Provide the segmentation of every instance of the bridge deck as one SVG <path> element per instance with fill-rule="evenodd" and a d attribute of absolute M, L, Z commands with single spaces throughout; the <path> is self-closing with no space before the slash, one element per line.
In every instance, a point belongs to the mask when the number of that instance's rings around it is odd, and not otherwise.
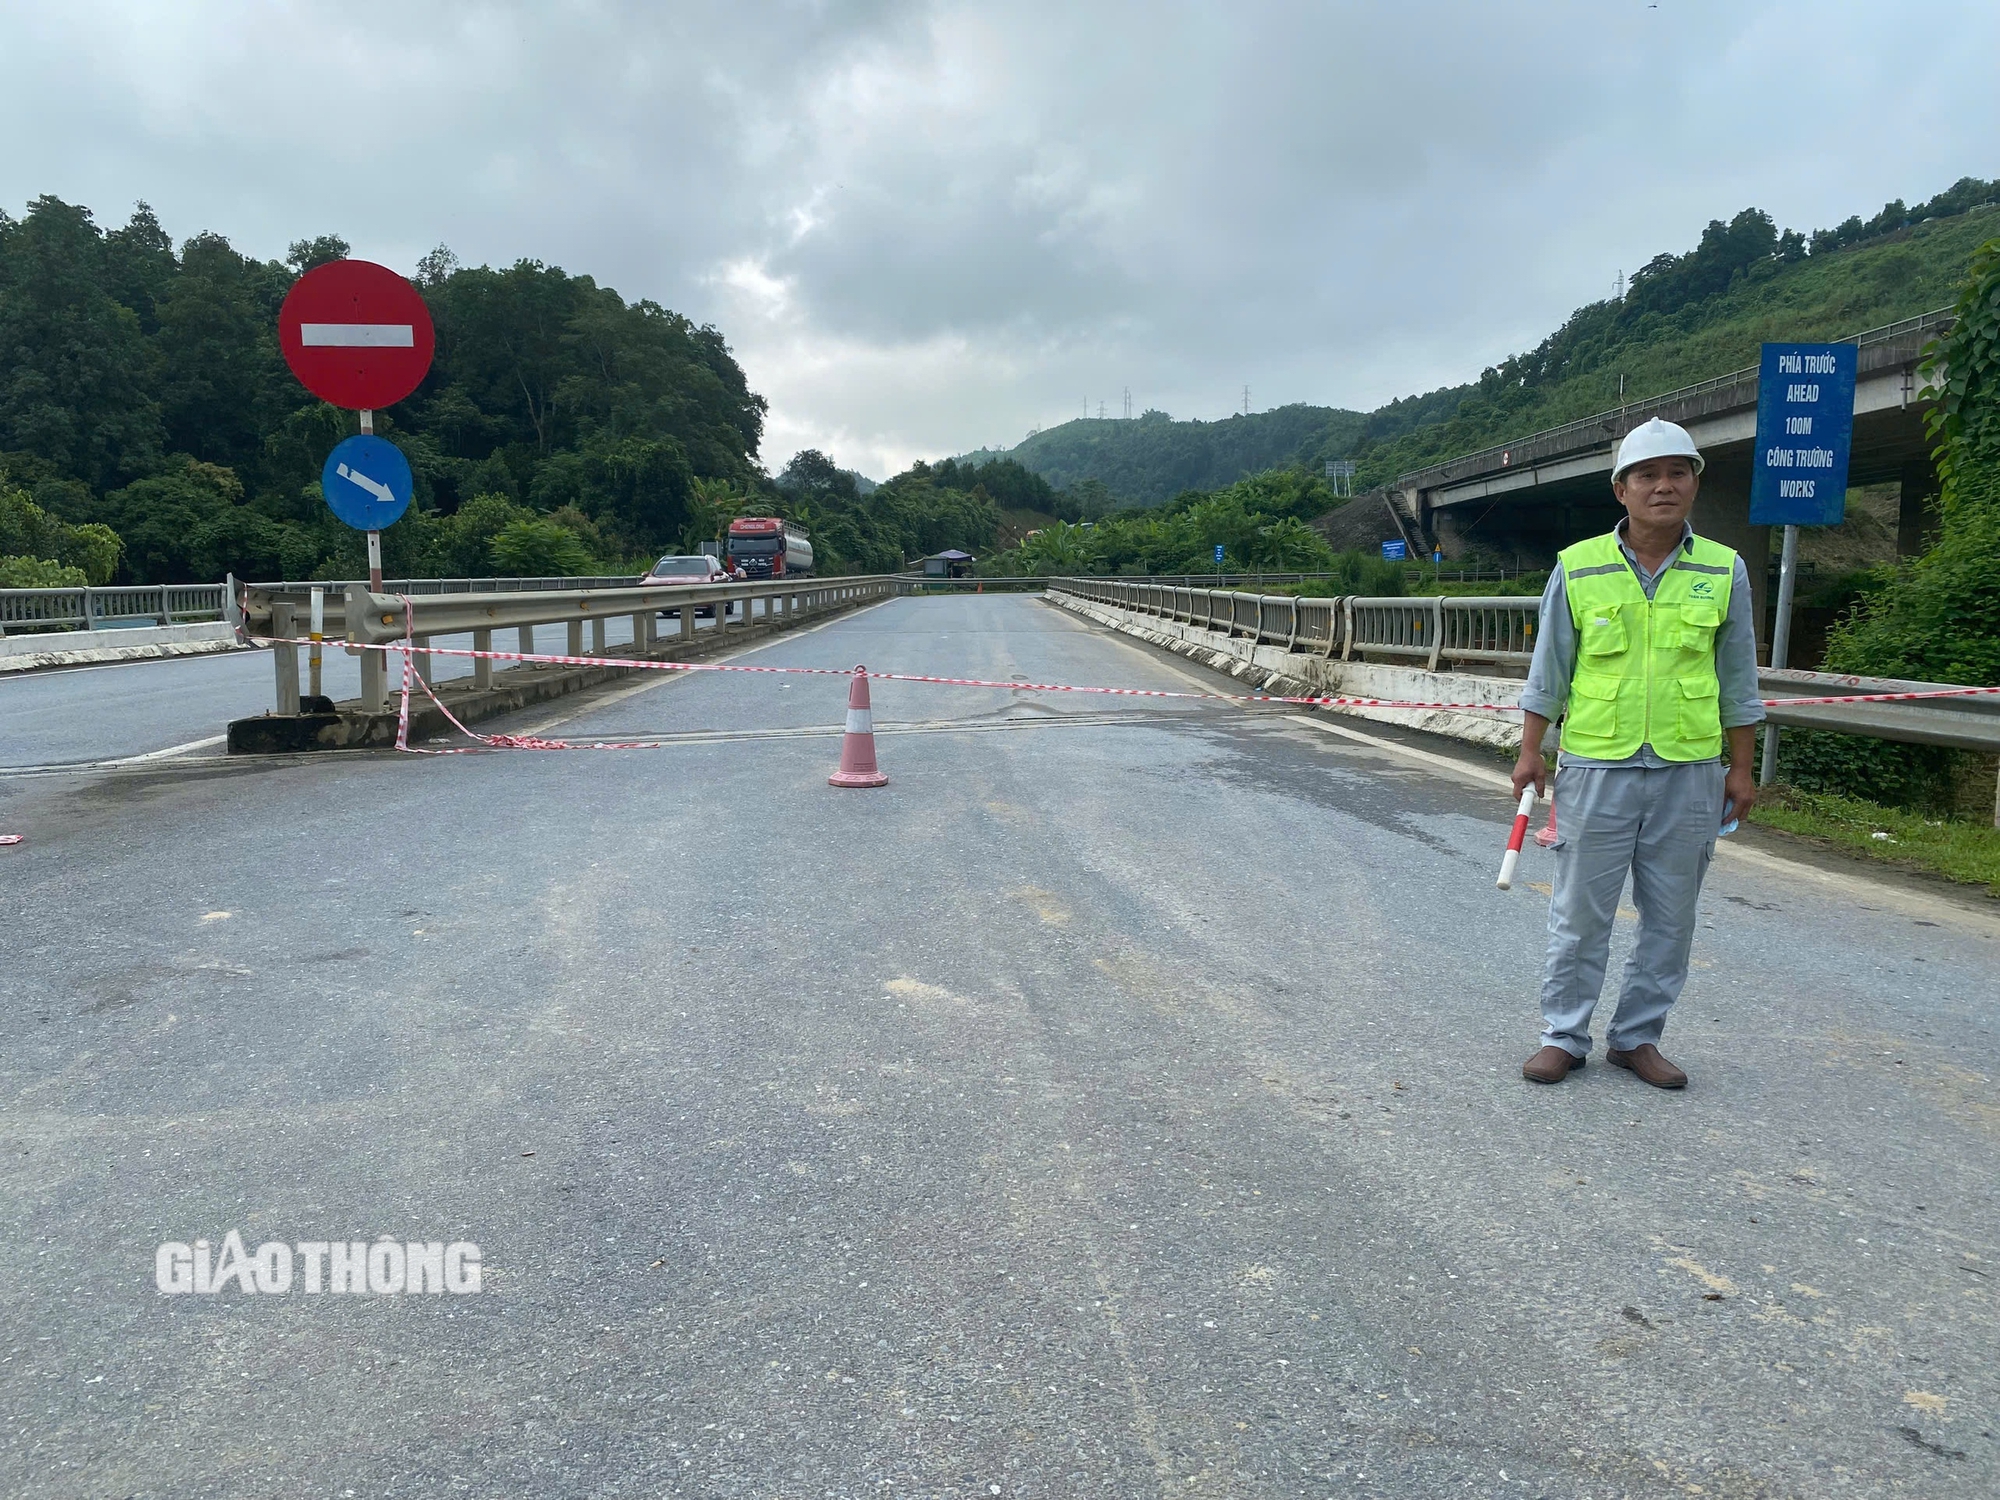
<path fill-rule="evenodd" d="M 2000 1142 L 1995 1130 L 1994 925 L 1955 906 L 1734 858 L 1717 862 L 1691 983 L 1668 1038 L 1696 1085 L 1670 1097 L 1599 1065 L 1557 1090 L 1524 1085 L 1551 857 L 1535 850 L 1512 897 L 1491 888 L 1505 795 L 1270 712 L 877 684 L 884 791 L 832 792 L 838 681 L 708 676 L 616 689 L 564 733 L 684 736 L 673 748 L 620 753 L 168 763 L 115 773 L 0 777 L 0 825 L 30 840 L 3 850 L 0 1311 L 17 1430 L 0 1459 L 6 1493 L 411 1493 L 1433 1495 L 1524 1480 L 1527 1493 L 1817 1493 L 1843 1467 L 1883 1491 L 1966 1496 L 1995 1489 Z M 1184 687 L 1184 669 L 1023 596 L 900 600 L 764 646 L 743 660 Z M 154 1245 L 238 1228 L 250 1239 L 469 1238 L 484 1248 L 488 1290 L 467 1299 L 160 1297 L 151 1288 Z M 113 702 L 165 666 L 80 676 Z M 46 758 L 18 727 L 0 682 L 8 762 Z"/>

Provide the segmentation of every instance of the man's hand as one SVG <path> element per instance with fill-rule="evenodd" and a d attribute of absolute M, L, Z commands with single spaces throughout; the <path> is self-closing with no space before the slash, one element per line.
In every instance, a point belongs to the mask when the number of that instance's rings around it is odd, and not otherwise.
<path fill-rule="evenodd" d="M 1541 748 L 1549 723 L 1548 719 L 1530 712 L 1524 712 L 1522 748 L 1512 773 L 1513 794 L 1517 797 L 1532 783 L 1538 796 L 1546 796 L 1548 775 Z"/>
<path fill-rule="evenodd" d="M 1727 730 L 1730 754 L 1724 785 L 1725 804 L 1730 808 L 1721 821 L 1746 819 L 1758 796 L 1754 765 L 1755 726 L 1743 726 Z"/>

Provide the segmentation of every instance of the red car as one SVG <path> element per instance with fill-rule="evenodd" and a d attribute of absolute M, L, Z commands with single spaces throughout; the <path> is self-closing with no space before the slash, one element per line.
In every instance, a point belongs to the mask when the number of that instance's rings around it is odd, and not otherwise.
<path fill-rule="evenodd" d="M 714 557 L 706 554 L 672 555 L 660 558 L 640 582 L 642 586 L 680 585 L 695 586 L 731 581 L 735 576 Z M 701 605 L 696 608 L 697 617 L 714 617 L 714 605 Z M 663 617 L 679 618 L 680 610 L 664 609 L 660 612 Z"/>

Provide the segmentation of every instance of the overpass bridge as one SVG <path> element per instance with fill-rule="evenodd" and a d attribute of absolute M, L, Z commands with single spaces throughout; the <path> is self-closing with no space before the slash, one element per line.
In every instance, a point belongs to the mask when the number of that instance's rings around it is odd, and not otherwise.
<path fill-rule="evenodd" d="M 1477 544 L 1546 561 L 1568 543 L 1608 529 L 1622 514 L 1610 492 L 1609 476 L 1616 443 L 1630 429 L 1656 416 L 1688 428 L 1707 460 L 1693 522 L 1700 532 L 1737 549 L 1746 559 L 1764 633 L 1769 528 L 1749 524 L 1749 498 L 1759 379 L 1755 365 L 1680 389 L 1628 404 L 1400 476 L 1378 492 L 1415 552 L 1440 547 L 1449 558 Z M 1900 483 L 1899 549 L 1907 556 L 1920 550 L 1939 485 L 1925 432 L 1917 368 L 1926 346 L 1950 328 L 1953 313 L 1948 307 L 1838 340 L 1859 345 L 1850 485 Z"/>

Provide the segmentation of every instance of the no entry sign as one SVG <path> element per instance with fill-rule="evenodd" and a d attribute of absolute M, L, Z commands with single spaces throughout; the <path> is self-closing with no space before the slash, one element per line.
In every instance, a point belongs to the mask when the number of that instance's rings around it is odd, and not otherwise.
<path fill-rule="evenodd" d="M 432 321 L 421 296 L 410 282 L 385 266 L 361 260 L 339 260 L 312 269 L 294 284 L 279 313 L 280 344 L 288 365 L 310 392 L 333 405 L 358 410 L 387 408 L 414 391 L 431 365 L 435 340 Z"/>

